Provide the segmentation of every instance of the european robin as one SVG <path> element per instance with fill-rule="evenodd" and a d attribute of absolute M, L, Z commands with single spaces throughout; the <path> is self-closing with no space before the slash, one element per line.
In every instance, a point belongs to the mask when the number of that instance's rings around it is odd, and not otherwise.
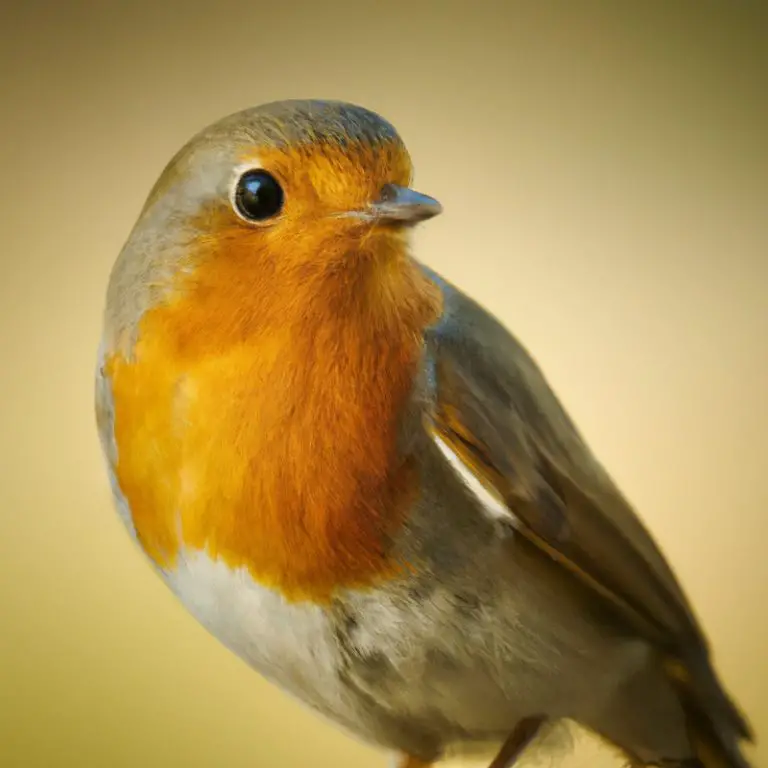
<path fill-rule="evenodd" d="M 635 765 L 746 768 L 739 742 L 752 739 L 750 727 L 717 678 L 702 630 L 671 568 L 627 501 L 583 440 L 530 354 L 491 314 L 410 254 L 411 227 L 442 212 L 438 201 L 412 189 L 410 156 L 392 124 L 360 106 L 329 101 L 283 101 L 236 113 L 203 130 L 177 153 L 155 184 L 110 275 L 96 381 L 98 427 L 121 518 L 170 588 L 207 629 L 268 679 L 357 736 L 394 752 L 405 766 L 429 765 L 448 755 L 492 746 L 495 766 L 511 766 L 545 724 L 574 720 L 617 747 Z"/>

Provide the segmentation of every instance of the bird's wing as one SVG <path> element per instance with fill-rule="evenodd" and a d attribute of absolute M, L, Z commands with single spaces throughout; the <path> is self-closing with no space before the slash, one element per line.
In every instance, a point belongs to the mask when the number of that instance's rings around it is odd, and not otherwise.
<path fill-rule="evenodd" d="M 427 270 L 443 291 L 445 303 L 443 317 L 427 334 L 427 354 L 435 397 L 427 428 L 454 465 L 477 481 L 508 511 L 511 524 L 528 540 L 610 603 L 635 630 L 675 656 L 683 648 L 696 648 L 706 654 L 706 642 L 682 590 L 665 559 L 627 501 L 591 453 L 539 369 L 522 345 L 493 317 L 457 289 Z"/>
<path fill-rule="evenodd" d="M 651 641 L 663 655 L 664 667 L 682 701 L 693 732 L 705 747 L 713 739 L 735 767 L 748 765 L 738 749 L 738 738 L 754 738 L 749 724 L 723 688 L 711 664 L 706 639 L 671 568 L 630 505 L 590 451 L 529 353 L 497 320 L 468 297 L 427 268 L 423 269 L 444 293 L 444 309 L 441 319 L 426 335 L 426 359 L 433 397 L 425 425 L 446 458 L 487 500 L 495 517 L 505 515 L 519 534 L 595 592 L 634 631 Z"/>

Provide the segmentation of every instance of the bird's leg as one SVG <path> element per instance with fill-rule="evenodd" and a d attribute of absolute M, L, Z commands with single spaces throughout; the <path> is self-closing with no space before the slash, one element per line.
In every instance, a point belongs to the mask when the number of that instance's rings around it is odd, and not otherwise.
<path fill-rule="evenodd" d="M 434 764 L 430 762 L 425 762 L 410 755 L 404 754 L 397 757 L 395 764 L 396 768 L 431 768 Z"/>
<path fill-rule="evenodd" d="M 530 717 L 520 721 L 509 736 L 488 768 L 512 768 L 522 754 L 538 733 L 545 719 L 541 717 Z"/>

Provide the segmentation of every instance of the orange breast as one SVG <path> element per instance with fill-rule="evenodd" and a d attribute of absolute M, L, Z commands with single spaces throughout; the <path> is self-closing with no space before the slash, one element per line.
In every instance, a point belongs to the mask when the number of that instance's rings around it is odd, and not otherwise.
<path fill-rule="evenodd" d="M 130 359 L 115 353 L 105 365 L 114 396 L 118 480 L 132 512 L 137 535 L 149 555 L 161 566 L 172 566 L 181 546 L 203 549 L 234 567 L 245 567 L 260 583 L 277 588 L 290 600 L 327 600 L 336 588 L 368 586 L 398 573 L 405 564 L 393 562 L 388 547 L 417 491 L 414 463 L 397 455 L 396 442 L 403 410 L 411 391 L 421 348 L 420 329 L 436 312 L 436 296 L 427 289 L 421 300 L 408 303 L 408 317 L 395 318 L 385 329 L 337 311 L 337 321 L 289 318 L 263 332 L 245 333 L 206 303 L 207 299 L 187 299 L 146 312 Z"/>

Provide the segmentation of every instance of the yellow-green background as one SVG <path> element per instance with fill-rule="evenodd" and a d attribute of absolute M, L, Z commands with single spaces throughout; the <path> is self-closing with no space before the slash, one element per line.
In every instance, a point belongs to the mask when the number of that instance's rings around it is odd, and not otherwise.
<path fill-rule="evenodd" d="M 308 96 L 350 99 L 380 112 L 397 125 L 415 157 L 418 188 L 442 199 L 446 212 L 417 233 L 418 254 L 495 310 L 532 349 L 585 434 L 665 547 L 693 599 L 713 642 L 719 669 L 764 738 L 768 738 L 768 566 L 765 550 L 768 460 L 768 27 L 758 2 L 315 3 L 211 2 L 49 2 L 2 2 L 0 24 L 0 766 L 31 767 L 254 768 L 261 766 L 384 766 L 384 756 L 352 741 L 265 684 L 190 619 L 136 551 L 113 513 L 95 435 L 91 380 L 107 273 L 155 177 L 180 144 L 201 127 L 231 111 L 271 99 Z M 581 749 L 567 765 L 609 766 Z M 756 766 L 768 764 L 768 740 L 754 754 Z"/>

